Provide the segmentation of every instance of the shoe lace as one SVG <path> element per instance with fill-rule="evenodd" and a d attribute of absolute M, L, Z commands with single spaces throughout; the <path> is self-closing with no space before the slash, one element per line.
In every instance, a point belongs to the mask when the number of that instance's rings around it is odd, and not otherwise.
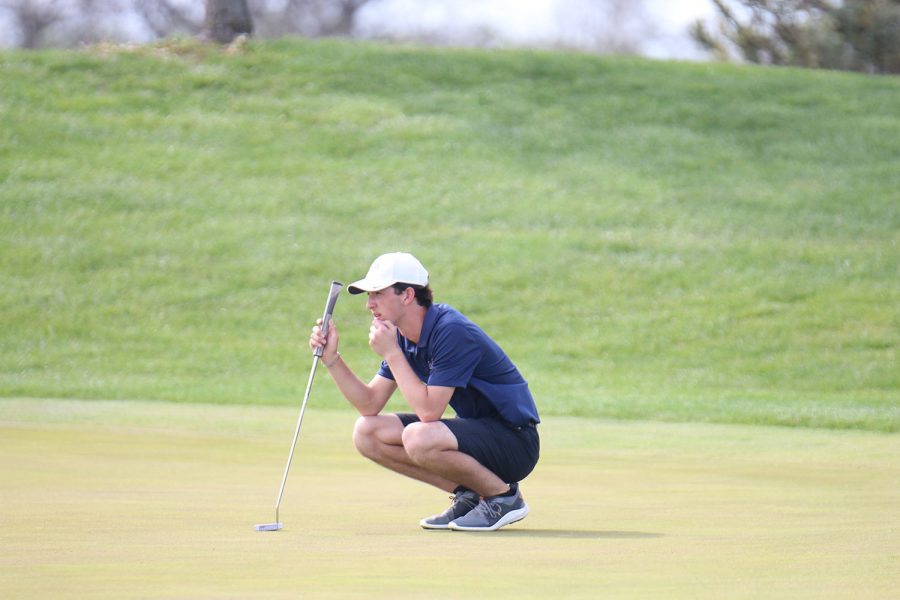
<path fill-rule="evenodd" d="M 502 516 L 502 507 L 497 503 L 486 500 L 482 500 L 472 511 L 481 514 L 490 519 L 496 519 Z"/>
<path fill-rule="evenodd" d="M 460 492 L 449 497 L 451 501 L 451 506 L 455 506 L 459 503 L 463 503 L 471 507 L 476 506 L 479 502 L 470 497 L 472 496 L 464 492 Z"/>

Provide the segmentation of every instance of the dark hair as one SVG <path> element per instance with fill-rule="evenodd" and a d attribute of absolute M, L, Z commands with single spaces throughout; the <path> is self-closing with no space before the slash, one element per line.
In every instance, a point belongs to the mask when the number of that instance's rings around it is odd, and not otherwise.
<path fill-rule="evenodd" d="M 433 302 L 433 293 L 429 286 L 422 286 L 403 283 L 397 283 L 391 286 L 397 295 L 401 294 L 408 288 L 412 288 L 414 291 L 417 304 L 427 308 L 431 306 Z"/>

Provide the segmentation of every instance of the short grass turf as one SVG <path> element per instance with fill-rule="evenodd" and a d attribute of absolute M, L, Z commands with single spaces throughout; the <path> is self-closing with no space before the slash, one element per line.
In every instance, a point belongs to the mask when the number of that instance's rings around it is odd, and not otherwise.
<path fill-rule="evenodd" d="M 885 599 L 900 589 L 900 451 L 896 434 L 733 425 L 636 423 L 560 417 L 548 418 L 542 426 L 543 458 L 536 472 L 521 485 L 533 513 L 522 522 L 492 534 L 425 532 L 417 519 L 445 508 L 445 494 L 379 469 L 355 454 L 349 439 L 354 413 L 314 409 L 308 412 L 282 506 L 283 532 L 257 533 L 252 525 L 274 520 L 273 505 L 296 419 L 296 408 L 8 399 L 0 404 L 0 598 L 473 598 L 811 598 Z"/>

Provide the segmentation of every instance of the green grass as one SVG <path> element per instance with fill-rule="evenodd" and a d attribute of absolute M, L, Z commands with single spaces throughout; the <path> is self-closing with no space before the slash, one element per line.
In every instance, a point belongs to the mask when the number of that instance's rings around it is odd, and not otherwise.
<path fill-rule="evenodd" d="M 467 312 L 506 348 L 531 383 L 543 414 L 847 428 L 900 431 L 898 235 L 900 231 L 900 79 L 831 72 L 662 62 L 558 53 L 468 51 L 293 40 L 253 44 L 237 56 L 185 42 L 126 52 L 107 49 L 0 53 L 0 396 L 159 400 L 292 405 L 301 393 L 309 362 L 304 340 L 324 301 L 329 280 L 359 278 L 377 253 L 398 249 L 413 251 L 429 267 L 437 297 Z M 377 362 L 366 346 L 366 313 L 359 298 L 343 297 L 337 308 L 343 354 L 362 376 L 374 372 Z M 317 389 L 316 406 L 342 406 L 332 385 Z"/>
<path fill-rule="evenodd" d="M 423 598 L 439 590 L 440 598 L 630 598 L 877 600 L 893 597 L 900 583 L 900 543 L 895 529 L 900 515 L 900 449 L 893 434 L 706 424 L 625 423 L 553 416 L 542 423 L 542 461 L 521 487 L 532 511 L 526 520 L 491 534 L 422 531 L 417 520 L 446 507 L 446 494 L 382 470 L 355 453 L 349 435 L 354 416 L 347 411 L 309 411 L 281 507 L 282 532 L 255 533 L 253 524 L 270 521 L 296 414 L 295 407 L 182 405 L 160 402 L 0 401 L 0 594 L 5 598 Z"/>

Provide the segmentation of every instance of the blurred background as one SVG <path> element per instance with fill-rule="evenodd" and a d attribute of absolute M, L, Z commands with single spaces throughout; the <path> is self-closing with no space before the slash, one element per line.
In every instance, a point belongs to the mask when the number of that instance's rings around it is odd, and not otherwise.
<path fill-rule="evenodd" d="M 253 25 L 253 36 L 260 39 L 295 35 L 311 37 L 338 36 L 440 45 L 484 47 L 532 47 L 647 56 L 653 58 L 703 60 L 711 54 L 692 38 L 689 29 L 696 20 L 712 17 L 715 5 L 705 0 L 246 0 Z M 174 35 L 196 35 L 202 30 L 208 1 L 194 0 L 0 0 L 0 48 L 76 47 L 97 42 L 146 43 Z"/>
<path fill-rule="evenodd" d="M 535 48 L 607 54 L 623 54 L 670 60 L 732 60 L 754 63 L 884 73 L 900 73 L 900 0 L 201 0 L 0 0 L 0 48 L 76 47 L 100 43 L 147 44 L 165 38 L 190 36 L 226 43 L 245 33 L 261 40 L 288 36 L 349 38 L 433 45 L 491 48 Z"/>

